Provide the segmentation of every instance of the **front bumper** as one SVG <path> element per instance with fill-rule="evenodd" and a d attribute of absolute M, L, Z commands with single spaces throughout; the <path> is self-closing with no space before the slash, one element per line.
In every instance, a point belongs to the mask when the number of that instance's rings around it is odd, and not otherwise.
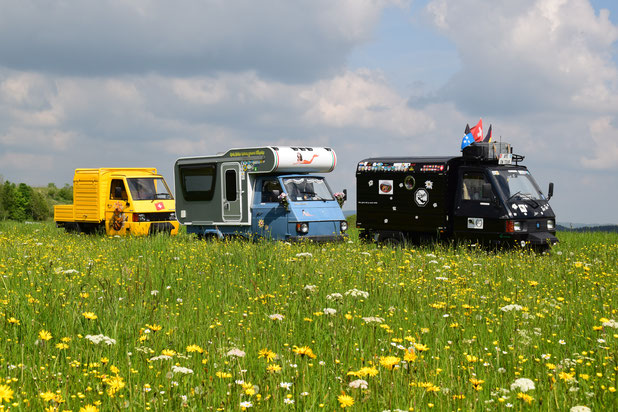
<path fill-rule="evenodd" d="M 159 233 L 166 233 L 172 235 L 178 235 L 179 223 L 178 221 L 170 221 L 166 222 L 128 222 L 127 233 L 138 236 L 142 236 L 151 235 Z"/>
<path fill-rule="evenodd" d="M 327 235 L 313 236 L 308 235 L 304 236 L 289 236 L 285 239 L 292 242 L 314 242 L 318 243 L 333 242 L 341 242 L 347 239 L 347 235 Z"/>

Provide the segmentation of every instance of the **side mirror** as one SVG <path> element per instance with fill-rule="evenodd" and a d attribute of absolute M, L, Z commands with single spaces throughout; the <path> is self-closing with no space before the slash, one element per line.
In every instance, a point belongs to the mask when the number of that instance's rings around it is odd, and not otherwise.
<path fill-rule="evenodd" d="M 550 181 L 548 191 L 548 195 L 547 200 L 549 201 L 553 195 L 554 187 L 554 183 Z"/>
<path fill-rule="evenodd" d="M 347 201 L 347 189 L 343 189 L 344 199 L 344 201 Z"/>

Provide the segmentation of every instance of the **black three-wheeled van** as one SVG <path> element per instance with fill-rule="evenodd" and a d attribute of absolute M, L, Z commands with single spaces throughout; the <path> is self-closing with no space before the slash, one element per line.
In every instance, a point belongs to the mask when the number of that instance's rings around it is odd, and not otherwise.
<path fill-rule="evenodd" d="M 513 245 L 546 248 L 556 243 L 555 216 L 548 202 L 553 193 L 553 183 L 549 185 L 548 196 L 543 194 L 527 168 L 519 164 L 524 156 L 514 155 L 509 144 L 499 142 L 473 143 L 462 150 L 462 157 L 390 157 L 365 159 L 358 163 L 356 174 L 357 188 L 357 224 L 361 238 L 382 242 L 416 241 L 430 238 L 462 240 L 492 245 Z"/>

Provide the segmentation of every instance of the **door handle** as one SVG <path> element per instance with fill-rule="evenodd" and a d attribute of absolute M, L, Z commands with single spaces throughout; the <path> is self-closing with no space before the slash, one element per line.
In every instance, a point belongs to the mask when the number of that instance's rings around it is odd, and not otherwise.
<path fill-rule="evenodd" d="M 225 210 L 229 210 L 230 208 L 230 203 L 227 201 L 225 201 L 224 204 L 224 208 Z"/>

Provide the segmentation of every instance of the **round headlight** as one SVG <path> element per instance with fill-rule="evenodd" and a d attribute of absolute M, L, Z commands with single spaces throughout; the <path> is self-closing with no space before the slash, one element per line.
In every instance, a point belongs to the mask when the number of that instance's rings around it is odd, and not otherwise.
<path fill-rule="evenodd" d="M 340 224 L 340 229 L 343 233 L 344 232 L 348 229 L 348 225 L 347 221 L 342 221 Z"/>
<path fill-rule="evenodd" d="M 298 223 L 296 226 L 297 232 L 304 234 L 308 233 L 309 229 L 308 228 L 308 223 Z"/>

